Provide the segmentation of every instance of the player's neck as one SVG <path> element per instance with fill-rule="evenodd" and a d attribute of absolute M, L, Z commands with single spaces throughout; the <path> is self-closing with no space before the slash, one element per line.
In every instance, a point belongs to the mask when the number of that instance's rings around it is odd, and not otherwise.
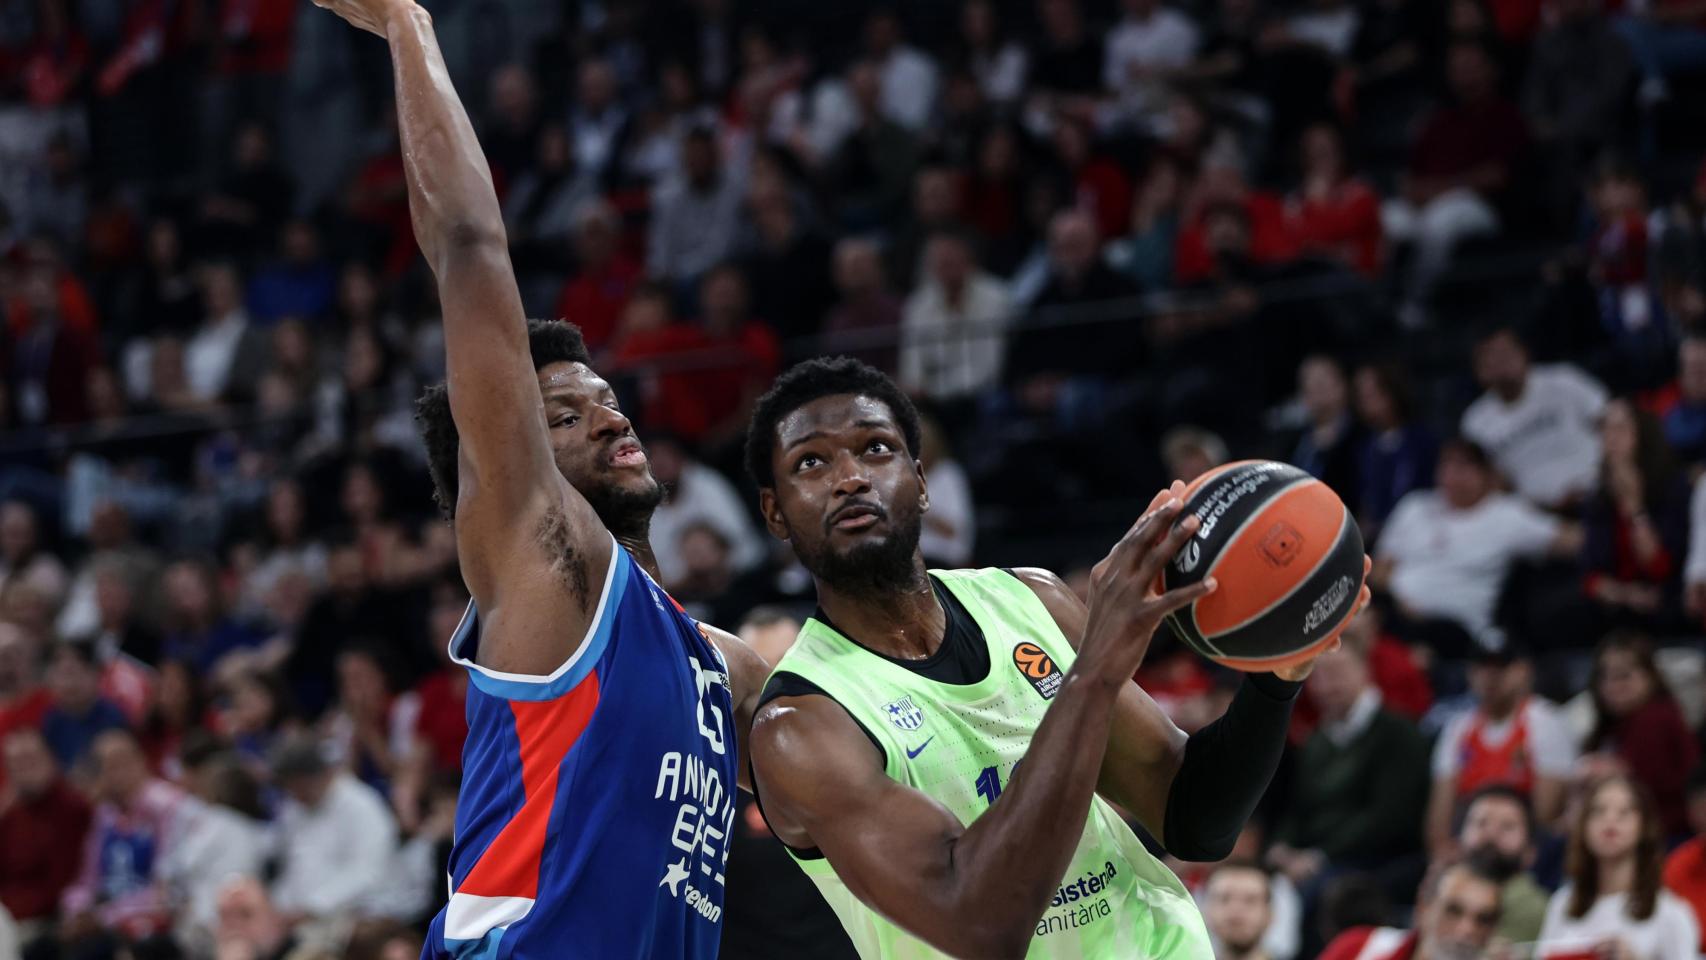
<path fill-rule="evenodd" d="M 620 546 L 627 550 L 652 579 L 661 585 L 662 579 L 657 561 L 649 539 L 649 527 L 636 532 L 611 531 Z"/>
<path fill-rule="evenodd" d="M 869 649 L 900 659 L 924 659 L 939 650 L 946 631 L 946 614 L 937 599 L 921 561 L 916 561 L 914 577 L 908 583 L 871 592 L 839 589 L 821 580 L 817 583 L 819 606 L 839 632 Z"/>

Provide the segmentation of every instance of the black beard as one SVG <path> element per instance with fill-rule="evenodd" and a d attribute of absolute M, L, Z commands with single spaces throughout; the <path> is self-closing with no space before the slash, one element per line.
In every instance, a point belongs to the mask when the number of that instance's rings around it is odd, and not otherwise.
<path fill-rule="evenodd" d="M 856 596 L 881 597 L 914 587 L 919 582 L 915 559 L 921 532 L 921 513 L 913 511 L 905 515 L 893 516 L 893 534 L 879 541 L 863 543 L 848 551 L 838 553 L 830 547 L 827 538 L 812 548 L 795 539 L 795 552 L 802 565 L 819 580 L 837 590 Z"/>
<path fill-rule="evenodd" d="M 607 529 L 620 539 L 645 540 L 649 533 L 649 525 L 653 514 L 664 498 L 663 487 L 654 480 L 649 488 L 640 492 L 613 485 L 592 487 L 581 492 Z"/>
<path fill-rule="evenodd" d="M 1475 858 L 1484 862 L 1487 868 L 1500 883 L 1506 882 L 1521 872 L 1523 867 L 1520 857 L 1506 854 L 1498 850 L 1489 844 L 1483 844 L 1470 851 Z"/>

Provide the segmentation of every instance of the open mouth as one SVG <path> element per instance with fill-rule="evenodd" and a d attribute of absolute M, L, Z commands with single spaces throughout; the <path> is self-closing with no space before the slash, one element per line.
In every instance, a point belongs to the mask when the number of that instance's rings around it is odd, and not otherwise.
<path fill-rule="evenodd" d="M 610 466 L 618 468 L 640 466 L 647 463 L 647 455 L 638 442 L 633 440 L 626 440 L 619 443 L 611 453 L 608 461 Z"/>
<path fill-rule="evenodd" d="M 848 532 L 857 532 L 870 528 L 886 517 L 886 513 L 878 506 L 866 504 L 853 504 L 842 508 L 831 516 L 829 523 L 832 529 Z"/>

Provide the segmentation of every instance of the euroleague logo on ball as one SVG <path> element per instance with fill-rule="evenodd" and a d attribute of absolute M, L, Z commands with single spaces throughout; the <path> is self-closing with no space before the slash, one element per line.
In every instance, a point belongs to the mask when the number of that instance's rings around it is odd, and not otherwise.
<path fill-rule="evenodd" d="M 1013 649 L 1013 664 L 1043 699 L 1052 699 L 1063 680 L 1063 676 L 1053 659 L 1035 643 L 1022 642 Z"/>
<path fill-rule="evenodd" d="M 1196 569 L 1199 564 L 1201 556 L 1201 549 L 1200 542 L 1193 537 L 1181 550 L 1175 561 L 1175 567 L 1182 573 L 1188 574 Z"/>

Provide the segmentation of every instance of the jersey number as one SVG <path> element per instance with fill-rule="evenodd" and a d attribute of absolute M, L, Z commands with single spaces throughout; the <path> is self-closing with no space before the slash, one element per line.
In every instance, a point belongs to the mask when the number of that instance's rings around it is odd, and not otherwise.
<path fill-rule="evenodd" d="M 1001 795 L 1003 788 L 997 767 L 990 766 L 982 769 L 974 782 L 976 792 L 992 805 Z M 1015 776 L 1022 760 L 1015 763 L 1013 770 Z M 1011 775 L 1007 782 L 1011 783 Z"/>

